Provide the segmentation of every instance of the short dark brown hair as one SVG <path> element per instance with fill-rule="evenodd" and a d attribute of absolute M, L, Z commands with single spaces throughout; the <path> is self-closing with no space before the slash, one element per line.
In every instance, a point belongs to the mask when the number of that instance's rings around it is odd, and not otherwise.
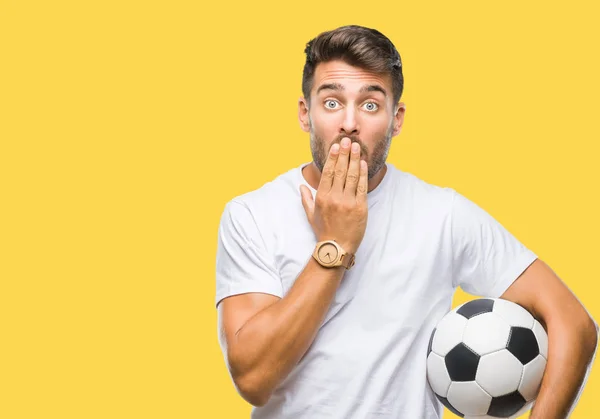
<path fill-rule="evenodd" d="M 315 69 L 319 63 L 340 59 L 350 65 L 380 74 L 390 74 L 392 81 L 392 92 L 395 106 L 402 95 L 404 82 L 401 58 L 393 43 L 384 35 L 377 30 L 356 25 L 348 25 L 322 33 L 308 42 L 305 49 L 306 59 L 303 71 L 302 91 L 305 98 L 310 105 L 310 95 L 313 85 Z"/>

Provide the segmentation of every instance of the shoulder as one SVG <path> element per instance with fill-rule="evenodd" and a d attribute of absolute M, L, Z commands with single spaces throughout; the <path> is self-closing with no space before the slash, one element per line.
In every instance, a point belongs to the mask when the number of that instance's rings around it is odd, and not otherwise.
<path fill-rule="evenodd" d="M 455 189 L 448 186 L 444 186 L 428 181 L 414 174 L 398 169 L 393 164 L 388 164 L 389 173 L 392 178 L 395 191 L 394 195 L 398 196 L 405 202 L 410 202 L 414 207 L 418 207 L 420 210 L 433 209 L 438 210 L 443 209 L 450 212 L 454 198 L 457 193 Z"/>
<path fill-rule="evenodd" d="M 277 204 L 278 201 L 284 201 L 292 195 L 299 195 L 299 178 L 301 175 L 300 166 L 288 170 L 256 189 L 234 197 L 229 201 L 243 205 L 251 209 L 265 207 L 270 207 Z"/>
<path fill-rule="evenodd" d="M 224 214 L 233 219 L 237 219 L 243 222 L 251 221 L 259 225 L 264 224 L 268 225 L 274 218 L 278 214 L 284 213 L 294 207 L 301 205 L 301 201 L 299 189 L 301 174 L 301 166 L 297 166 L 279 175 L 258 188 L 233 197 L 225 204 Z"/>

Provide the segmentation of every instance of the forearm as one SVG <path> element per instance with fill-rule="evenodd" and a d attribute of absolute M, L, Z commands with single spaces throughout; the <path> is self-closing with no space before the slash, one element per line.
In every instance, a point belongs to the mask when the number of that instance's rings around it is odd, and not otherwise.
<path fill-rule="evenodd" d="M 280 300 L 255 315 L 239 330 L 233 343 L 230 347 L 229 360 L 234 380 L 239 386 L 249 390 L 255 398 L 265 402 L 274 389 L 289 373 L 308 349 L 315 337 L 345 272 L 344 267 L 324 268 L 311 258 L 286 295 Z"/>
<path fill-rule="evenodd" d="M 590 363 L 595 353 L 597 340 L 597 331 L 595 325 L 575 328 L 566 319 L 559 324 L 548 325 L 549 348 L 548 359 L 539 394 L 531 414 L 530 419 L 562 419 L 567 418 L 585 384 L 586 374 L 591 366 Z"/>

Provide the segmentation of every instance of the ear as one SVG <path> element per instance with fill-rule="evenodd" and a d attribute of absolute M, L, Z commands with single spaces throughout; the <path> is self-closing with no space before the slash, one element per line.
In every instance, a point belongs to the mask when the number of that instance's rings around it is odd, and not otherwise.
<path fill-rule="evenodd" d="M 298 102 L 298 116 L 300 124 L 301 129 L 306 132 L 310 132 L 309 113 L 309 107 L 307 102 L 305 98 L 301 97 Z"/>
<path fill-rule="evenodd" d="M 403 102 L 399 102 L 396 107 L 396 112 L 394 116 L 394 128 L 392 136 L 397 136 L 401 131 L 402 126 L 404 121 L 404 117 L 406 108 L 405 104 Z"/>

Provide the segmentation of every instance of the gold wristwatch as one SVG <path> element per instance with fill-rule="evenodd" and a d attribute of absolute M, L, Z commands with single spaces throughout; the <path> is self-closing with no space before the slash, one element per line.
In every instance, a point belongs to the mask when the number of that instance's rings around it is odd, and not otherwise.
<path fill-rule="evenodd" d="M 348 270 L 354 266 L 355 260 L 355 255 L 347 252 L 336 242 L 333 240 L 326 240 L 317 243 L 313 255 L 317 262 L 324 267 L 331 268 L 341 266 Z"/>

